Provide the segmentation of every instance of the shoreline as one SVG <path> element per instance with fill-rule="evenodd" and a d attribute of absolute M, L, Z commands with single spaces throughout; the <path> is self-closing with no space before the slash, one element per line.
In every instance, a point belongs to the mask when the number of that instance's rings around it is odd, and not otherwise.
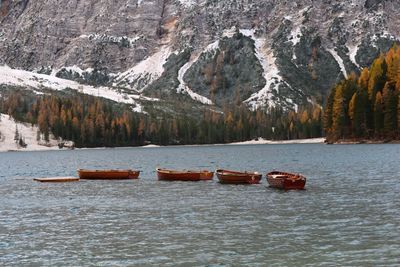
<path fill-rule="evenodd" d="M 302 144 L 317 144 L 340 145 L 375 144 L 400 144 L 400 140 L 341 140 L 331 143 L 326 142 L 325 136 L 321 138 L 300 139 L 288 140 L 268 140 L 261 138 L 256 140 L 252 140 L 240 142 L 208 144 L 201 144 L 179 145 L 169 145 L 165 146 L 152 144 L 141 146 L 110 147 L 89 147 L 75 148 L 73 149 L 64 147 L 60 149 L 56 146 L 45 147 L 45 146 L 39 148 L 31 149 L 2 149 L 0 145 L 0 153 L 11 152 L 30 152 L 53 151 L 58 151 L 81 150 L 96 150 L 111 149 L 115 148 L 118 149 L 139 148 L 143 149 L 152 148 L 182 147 L 190 147 L 213 146 L 235 146 L 258 145 L 279 145 Z"/>
<path fill-rule="evenodd" d="M 283 144 L 321 144 L 325 143 L 326 139 L 325 137 L 322 137 L 318 138 L 301 139 L 283 140 L 269 140 L 261 138 L 258 138 L 258 140 L 252 140 L 240 142 L 236 142 L 225 144 L 228 145 L 265 145 L 269 144 L 273 145 L 278 144 L 278 145 Z"/>
<path fill-rule="evenodd" d="M 170 145 L 164 146 L 152 144 L 142 146 L 114 147 L 86 147 L 70 149 L 71 148 L 61 148 L 61 149 L 56 146 L 46 147 L 44 146 L 39 148 L 29 149 L 30 148 L 24 149 L 25 148 L 17 149 L 3 149 L 0 145 L 0 153 L 9 152 L 26 152 L 49 151 L 57 151 L 80 150 L 96 150 L 116 148 L 124 149 L 129 148 L 155 148 L 178 147 L 189 147 L 212 146 L 224 146 L 247 145 L 271 145 L 294 144 L 324 144 L 325 138 L 298 139 L 290 140 L 283 140 L 279 141 L 271 140 L 267 140 L 262 138 L 258 138 L 260 139 L 240 142 L 225 143 L 207 144 L 201 144 L 179 145 Z"/>
<path fill-rule="evenodd" d="M 358 140 L 346 139 L 342 139 L 344 140 L 340 140 L 333 142 L 327 142 L 329 141 L 325 142 L 330 145 L 343 145 L 364 144 L 400 144 L 400 140 L 374 140 L 362 139 Z"/>

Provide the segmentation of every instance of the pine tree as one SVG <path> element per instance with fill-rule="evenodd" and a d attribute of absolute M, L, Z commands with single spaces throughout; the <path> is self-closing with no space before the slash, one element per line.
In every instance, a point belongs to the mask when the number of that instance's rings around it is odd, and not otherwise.
<path fill-rule="evenodd" d="M 47 105 L 46 101 L 42 101 L 41 105 L 40 103 L 40 108 L 38 118 L 38 123 L 40 131 L 44 134 L 44 140 L 47 142 L 49 142 L 49 132 L 48 115 L 48 111 L 46 107 Z"/>
<path fill-rule="evenodd" d="M 16 126 L 14 138 L 15 143 L 18 143 L 20 137 L 18 129 L 18 127 Z"/>
<path fill-rule="evenodd" d="M 355 93 L 354 94 L 349 104 L 349 114 L 352 124 L 352 130 L 353 136 L 358 138 L 363 137 L 365 137 L 367 128 L 366 127 L 366 104 L 367 99 L 366 95 L 363 94 L 364 90 L 360 89 Z"/>
<path fill-rule="evenodd" d="M 400 139 L 400 94 L 398 94 L 397 101 L 397 139 Z"/>
<path fill-rule="evenodd" d="M 397 98 L 394 91 L 394 85 L 387 82 L 383 90 L 382 97 L 384 112 L 383 110 L 384 117 L 384 121 L 383 126 L 384 132 L 387 137 L 393 137 L 396 129 L 397 123 Z"/>
<path fill-rule="evenodd" d="M 400 54 L 399 54 L 397 45 L 394 45 L 394 47 L 390 49 L 386 55 L 386 61 L 388 65 L 387 74 L 387 81 L 391 83 L 396 82 L 398 74 L 399 74 L 400 66 Z"/>
<path fill-rule="evenodd" d="M 376 95 L 375 99 L 374 110 L 374 125 L 376 137 L 380 138 L 383 128 L 384 123 L 383 122 L 384 117 L 383 110 L 383 105 L 382 96 L 380 92 L 379 91 Z"/>
<path fill-rule="evenodd" d="M 140 118 L 140 119 L 137 130 L 137 134 L 139 141 L 138 139 L 139 144 L 143 144 L 145 137 L 145 122 L 144 118 Z"/>
<path fill-rule="evenodd" d="M 368 89 L 369 76 L 370 76 L 368 68 L 363 68 L 360 75 L 358 82 L 358 85 L 362 88 L 366 90 Z"/>
<path fill-rule="evenodd" d="M 375 97 L 377 92 L 382 90 L 386 81 L 386 78 L 387 66 L 385 58 L 382 55 L 380 58 L 376 59 L 373 63 L 371 67 L 370 74 L 370 76 L 368 84 L 368 94 L 373 104 L 375 101 Z"/>
<path fill-rule="evenodd" d="M 357 93 L 354 93 L 349 104 L 349 115 L 352 125 L 353 134 L 357 126 L 357 121 L 355 119 L 356 115 L 355 114 L 356 105 L 357 97 Z"/>
<path fill-rule="evenodd" d="M 332 113 L 332 132 L 334 135 L 335 139 L 345 138 L 344 137 L 346 122 L 346 104 L 344 96 L 344 90 L 343 85 L 339 85 L 336 89 L 333 106 Z"/>
<path fill-rule="evenodd" d="M 399 70 L 399 74 L 398 72 L 397 78 L 395 84 L 396 82 L 396 91 L 400 93 L 400 68 Z M 400 49 L 399 50 L 400 52 Z"/>
<path fill-rule="evenodd" d="M 24 139 L 21 135 L 18 141 L 18 145 L 23 148 L 26 148 L 27 146 L 27 144 L 25 142 L 25 137 Z"/>
<path fill-rule="evenodd" d="M 331 92 L 327 99 L 325 107 L 324 118 L 323 117 L 324 123 L 324 130 L 326 133 L 328 138 L 331 136 L 329 135 L 333 133 L 332 129 L 333 121 L 333 106 L 335 98 L 336 91 L 337 87 L 334 87 Z"/>

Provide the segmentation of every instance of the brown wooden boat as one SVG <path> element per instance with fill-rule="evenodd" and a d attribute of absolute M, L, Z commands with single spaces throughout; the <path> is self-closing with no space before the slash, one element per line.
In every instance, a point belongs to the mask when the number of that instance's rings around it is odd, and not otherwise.
<path fill-rule="evenodd" d="M 82 179 L 99 180 L 113 180 L 132 179 L 136 179 L 139 177 L 140 171 L 132 170 L 95 170 L 79 169 L 78 171 L 79 177 Z"/>
<path fill-rule="evenodd" d="M 157 171 L 157 175 L 159 180 L 174 181 L 193 181 L 212 180 L 213 178 L 213 172 L 211 172 L 207 170 L 196 171 L 192 170 L 173 170 L 157 168 L 156 171 Z"/>
<path fill-rule="evenodd" d="M 80 180 L 79 178 L 75 177 L 49 177 L 47 178 L 35 178 L 33 179 L 34 181 L 43 182 L 57 183 L 68 182 L 76 182 Z"/>
<path fill-rule="evenodd" d="M 216 171 L 216 174 L 218 178 L 220 183 L 227 184 L 259 184 L 262 177 L 262 174 L 261 174 L 257 172 L 240 172 L 236 171 L 224 170 L 221 169 Z"/>
<path fill-rule="evenodd" d="M 272 171 L 274 172 L 269 172 L 267 175 L 267 180 L 269 184 L 270 187 L 278 188 L 280 189 L 289 190 L 293 189 L 296 190 L 300 190 L 304 189 L 306 182 L 306 177 L 303 176 L 299 174 L 295 174 L 286 172 L 276 171 Z"/>

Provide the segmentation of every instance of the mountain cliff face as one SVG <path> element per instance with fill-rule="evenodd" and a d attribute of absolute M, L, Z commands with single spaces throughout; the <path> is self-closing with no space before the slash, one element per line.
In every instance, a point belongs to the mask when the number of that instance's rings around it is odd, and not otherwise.
<path fill-rule="evenodd" d="M 347 1 L 321 0 L 282 1 L 270 0 L 91 0 L 84 1 L 76 0 L 65 1 L 57 0 L 40 1 L 18 0 L 0 0 L 0 64 L 59 77 L 93 85 L 100 85 L 157 98 L 174 98 L 181 94 L 205 104 L 222 104 L 244 102 L 251 108 L 280 105 L 291 110 L 308 102 L 321 103 L 334 84 L 351 73 L 371 64 L 376 56 L 390 48 L 400 37 L 400 2 L 396 0 L 351 0 Z"/>

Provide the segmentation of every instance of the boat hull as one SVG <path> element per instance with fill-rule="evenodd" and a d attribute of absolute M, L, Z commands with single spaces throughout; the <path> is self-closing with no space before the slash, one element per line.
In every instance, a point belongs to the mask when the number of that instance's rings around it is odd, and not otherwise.
<path fill-rule="evenodd" d="M 274 171 L 267 174 L 267 183 L 268 181 L 270 187 L 275 188 L 286 190 L 303 190 L 305 187 L 306 182 L 306 178 L 303 176 L 295 174 L 283 172 Z"/>
<path fill-rule="evenodd" d="M 159 180 L 170 181 L 197 181 L 212 180 L 213 178 L 213 172 L 206 171 L 179 171 L 163 169 L 157 169 L 157 175 Z"/>
<path fill-rule="evenodd" d="M 262 176 L 263 175 L 258 173 L 252 172 L 240 172 L 224 170 L 217 170 L 216 173 L 220 183 L 225 184 L 259 184 L 261 180 Z"/>
<path fill-rule="evenodd" d="M 140 172 L 141 171 L 127 170 L 85 170 L 81 169 L 77 171 L 81 179 L 95 180 L 115 180 L 134 179 L 138 179 Z"/>
<path fill-rule="evenodd" d="M 58 183 L 73 182 L 77 182 L 81 179 L 74 177 L 50 177 L 46 178 L 35 178 L 32 180 L 44 183 Z"/>

